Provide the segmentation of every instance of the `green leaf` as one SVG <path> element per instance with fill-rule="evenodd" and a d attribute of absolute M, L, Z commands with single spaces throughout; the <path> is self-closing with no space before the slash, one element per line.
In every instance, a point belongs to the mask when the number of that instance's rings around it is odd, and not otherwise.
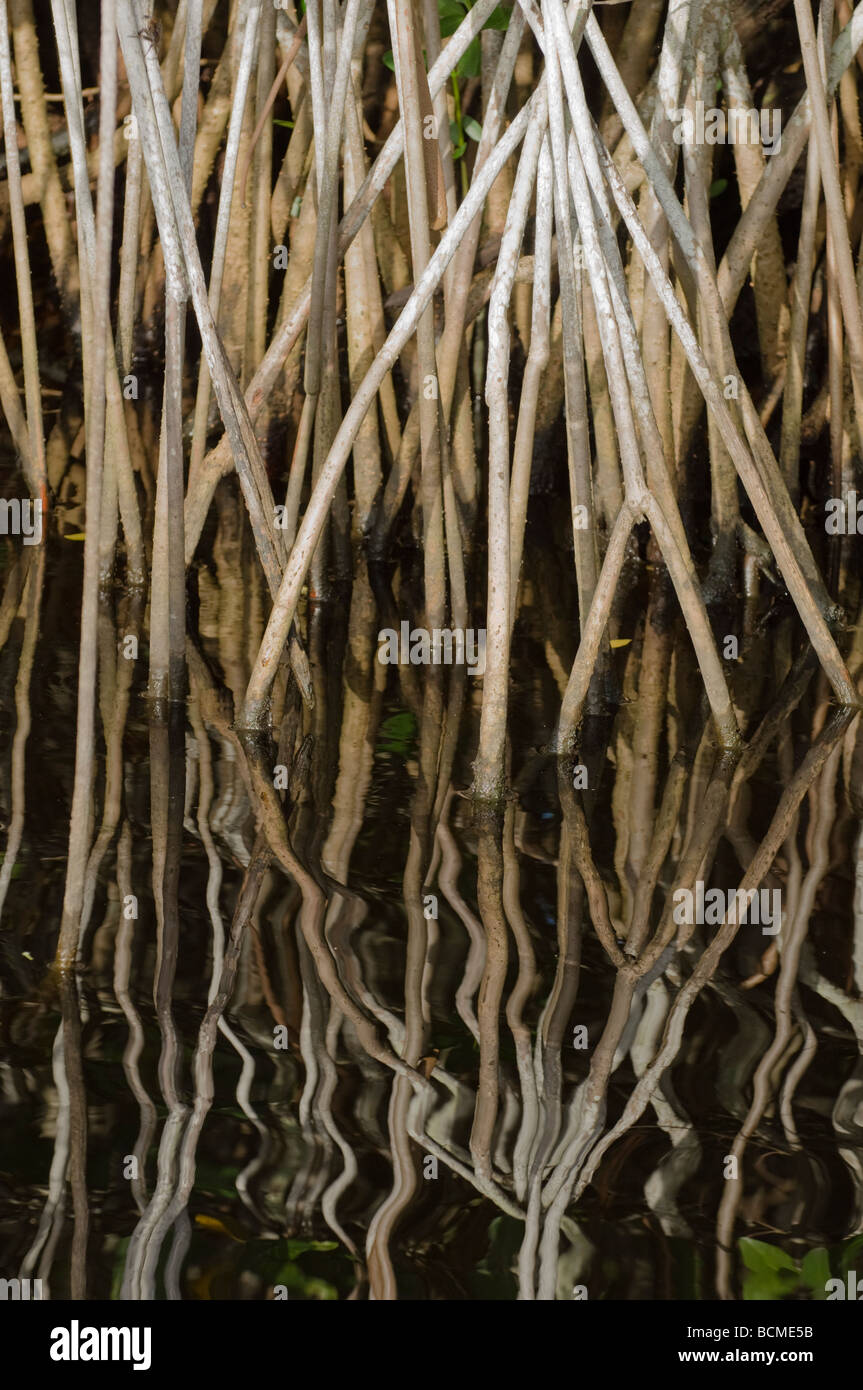
<path fill-rule="evenodd" d="M 338 1291 L 333 1285 L 319 1278 L 311 1278 L 306 1280 L 304 1292 L 307 1299 L 321 1301 L 338 1301 Z"/>
<path fill-rule="evenodd" d="M 339 1248 L 337 1241 L 317 1240 L 309 1240 L 288 1238 L 282 1241 L 282 1248 L 286 1249 L 288 1260 L 295 1260 L 297 1256 L 308 1251 L 331 1251 Z"/>
<path fill-rule="evenodd" d="M 465 77 L 475 77 L 479 75 L 481 66 L 481 49 L 479 37 L 475 37 L 471 42 L 457 65 L 455 71 L 458 76 Z"/>
<path fill-rule="evenodd" d="M 504 6 L 497 6 L 486 21 L 482 28 L 502 31 L 506 31 L 509 25 L 512 14 L 512 9 Z"/>
<path fill-rule="evenodd" d="M 244 1266 L 254 1271 L 268 1284 L 283 1284 L 290 1289 L 301 1291 L 305 1288 L 309 1297 L 320 1296 L 307 1291 L 311 1276 L 302 1266 L 301 1257 L 322 1252 L 327 1254 L 339 1249 L 338 1242 L 298 1239 L 282 1237 L 276 1240 L 258 1238 L 245 1243 L 242 1253 L 242 1259 Z M 321 1296 L 332 1297 L 338 1296 L 334 1293 Z"/>
<path fill-rule="evenodd" d="M 307 1276 L 299 1266 L 289 1262 L 277 1270 L 272 1282 L 274 1286 L 284 1285 L 289 1294 L 300 1294 L 305 1300 L 334 1301 L 338 1300 L 338 1292 L 335 1286 L 315 1276 Z"/>
<path fill-rule="evenodd" d="M 478 122 L 472 117 L 466 117 L 463 123 L 463 127 L 465 134 L 478 143 L 482 134 L 482 128 Z"/>
<path fill-rule="evenodd" d="M 789 1271 L 765 1271 L 758 1274 L 749 1273 L 744 1281 L 743 1296 L 744 1301 L 780 1301 L 797 1287 L 797 1279 L 788 1272 Z"/>
<path fill-rule="evenodd" d="M 743 1298 L 748 1301 L 762 1300 L 779 1301 L 793 1294 L 800 1286 L 800 1275 L 796 1262 L 778 1247 L 750 1238 L 741 1238 L 739 1245 L 747 1270 L 743 1284 Z"/>
<path fill-rule="evenodd" d="M 720 178 L 710 185 L 709 194 L 710 200 L 719 197 L 725 191 L 728 186 L 728 180 L 724 178 Z"/>
<path fill-rule="evenodd" d="M 452 120 L 449 124 L 451 141 L 453 146 L 453 159 L 457 160 L 463 156 L 466 148 L 466 143 L 458 122 Z"/>
<path fill-rule="evenodd" d="M 746 1267 L 756 1273 L 784 1270 L 791 1271 L 796 1275 L 798 1271 L 797 1263 L 779 1247 L 753 1238 L 742 1237 L 739 1242 L 740 1251 Z"/>
<path fill-rule="evenodd" d="M 293 129 L 295 125 L 294 121 L 283 120 L 274 118 L 273 124 L 284 128 Z"/>
<path fill-rule="evenodd" d="M 831 1276 L 829 1254 L 826 1248 L 820 1247 L 808 1252 L 802 1261 L 801 1272 L 802 1281 L 811 1289 L 816 1300 L 826 1300 L 826 1284 Z"/>
<path fill-rule="evenodd" d="M 382 62 L 385 66 L 393 72 L 395 69 L 394 59 L 392 50 L 389 50 L 383 54 Z"/>
<path fill-rule="evenodd" d="M 438 8 L 441 37 L 448 37 L 455 33 L 465 18 L 467 8 L 457 0 L 438 0 Z"/>
<path fill-rule="evenodd" d="M 769 1279 L 765 1279 L 749 1274 L 744 1281 L 742 1296 L 744 1301 L 772 1301 L 773 1297 L 772 1283 Z"/>
<path fill-rule="evenodd" d="M 406 711 L 392 716 L 381 724 L 379 741 L 378 746 L 381 751 L 394 753 L 407 757 L 410 753 L 415 741 L 416 731 L 416 720 L 411 712 Z"/>
<path fill-rule="evenodd" d="M 857 1260 L 858 1255 L 863 1251 L 863 1235 L 857 1235 L 841 1245 L 841 1254 L 839 1262 L 839 1268 L 842 1275 L 846 1275 Z"/>

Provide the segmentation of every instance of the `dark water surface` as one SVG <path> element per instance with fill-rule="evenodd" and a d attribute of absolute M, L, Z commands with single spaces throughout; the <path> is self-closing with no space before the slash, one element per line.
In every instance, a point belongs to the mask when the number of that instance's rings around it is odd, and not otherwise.
<path fill-rule="evenodd" d="M 648 918 L 656 932 L 721 774 L 681 622 L 646 609 L 651 557 L 634 542 L 605 695 L 584 727 L 579 758 L 588 784 L 549 751 L 576 638 L 571 558 L 549 543 L 555 523 L 535 505 L 530 573 L 516 627 L 511 704 L 511 793 L 502 816 L 479 815 L 468 798 L 482 683 L 459 668 L 387 667 L 374 659 L 379 629 L 422 618 L 412 606 L 419 557 L 406 550 L 398 577 L 358 565 L 353 586 L 336 586 L 303 614 L 316 703 L 304 708 L 293 685 L 282 700 L 281 746 L 259 751 L 297 859 L 319 895 L 327 950 L 352 1001 L 396 1055 L 419 1030 L 423 1092 L 374 1056 L 330 993 L 303 933 L 302 908 L 315 894 L 269 854 L 258 831 L 262 802 L 249 777 L 256 757 L 231 726 L 258 646 L 264 608 L 235 494 L 225 484 L 217 525 L 191 587 L 188 705 L 173 722 L 152 721 L 146 698 L 146 633 L 141 602 L 121 593 L 105 599 L 101 617 L 102 693 L 94 840 L 106 817 L 78 980 L 61 982 L 51 971 L 62 905 L 72 780 L 82 545 L 52 532 L 32 671 L 23 788 L 13 790 L 13 740 L 23 709 L 16 681 L 28 632 L 19 615 L 0 655 L 0 795 L 6 828 L 23 804 L 25 828 L 0 918 L 0 1274 L 40 1277 L 51 1298 L 511 1299 L 538 1296 L 668 1300 L 733 1296 L 823 1298 L 825 1281 L 863 1260 L 863 890 L 860 886 L 856 724 L 840 731 L 762 885 L 783 893 L 782 958 L 799 937 L 799 961 L 784 1005 L 769 934 L 745 922 L 686 1015 L 682 1043 L 653 1094 L 555 1216 L 555 1197 L 630 1103 L 670 1013 L 717 928 L 683 930 L 636 989 L 594 1119 L 584 1119 L 585 1078 L 608 1039 L 620 982 L 598 937 L 578 860 L 579 825 L 620 947 L 674 765 L 682 778 Z M 732 814 L 721 814 L 701 867 L 704 884 L 736 888 L 770 826 L 782 792 L 833 712 L 822 681 L 809 665 L 762 760 L 743 776 Z M 712 614 L 718 631 L 740 632 L 739 710 L 750 735 L 778 704 L 795 624 L 768 588 Z M 423 770 L 423 728 L 442 718 L 459 733 L 430 817 Z M 744 1148 L 734 1148 L 779 1022 L 787 1030 L 766 1070 L 764 1101 Z M 491 1075 L 500 1077 L 487 1160 L 470 1143 Z M 654 675 L 669 695 L 652 742 L 642 715 Z M 12 565 L 36 561 L 7 542 L 4 585 L 13 585 Z M 737 1154 L 741 1176 L 728 1218 L 729 1162 Z M 774 1270 L 752 1238 L 784 1252 Z M 139 635 L 138 660 L 123 657 L 128 635 Z M 429 692 L 439 675 L 443 717 Z M 106 812 L 106 770 L 117 800 Z"/>

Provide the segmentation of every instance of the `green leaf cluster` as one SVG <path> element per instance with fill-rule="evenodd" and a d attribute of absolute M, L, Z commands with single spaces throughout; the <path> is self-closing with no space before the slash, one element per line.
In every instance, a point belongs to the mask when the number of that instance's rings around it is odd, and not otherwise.
<path fill-rule="evenodd" d="M 438 9 L 441 38 L 449 37 L 457 31 L 472 5 L 468 0 L 438 0 Z M 455 76 L 467 78 L 479 76 L 482 52 L 478 35 L 471 42 L 455 69 Z M 508 28 L 512 12 L 512 7 L 500 4 L 492 12 L 481 28 L 485 29 L 503 31 Z M 383 55 L 383 62 L 391 70 L 395 70 L 392 49 Z"/>
<path fill-rule="evenodd" d="M 818 1247 L 811 1250 L 799 1262 L 776 1245 L 745 1236 L 738 1241 L 745 1270 L 743 1281 L 743 1299 L 749 1301 L 780 1301 L 794 1297 L 823 1301 L 827 1299 L 826 1284 L 831 1277 L 844 1278 L 863 1249 L 863 1236 L 856 1236 L 835 1247 Z"/>

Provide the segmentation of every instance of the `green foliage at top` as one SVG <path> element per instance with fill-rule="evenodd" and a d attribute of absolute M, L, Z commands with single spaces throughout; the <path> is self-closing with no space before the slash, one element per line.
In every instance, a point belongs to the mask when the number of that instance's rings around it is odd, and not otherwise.
<path fill-rule="evenodd" d="M 457 31 L 472 5 L 468 0 L 438 0 L 438 9 L 441 38 L 449 37 Z M 471 42 L 455 69 L 455 76 L 460 77 L 474 77 L 479 75 L 481 59 L 481 47 L 478 35 Z M 482 27 L 484 29 L 504 31 L 508 28 L 512 12 L 512 7 L 500 5 L 494 9 Z M 383 61 L 390 70 L 395 70 L 392 49 L 384 54 Z"/>
<path fill-rule="evenodd" d="M 472 117 L 462 118 L 458 82 L 459 78 L 473 78 L 479 76 L 481 65 L 481 46 L 478 34 L 470 43 L 451 74 L 456 118 L 450 122 L 450 134 L 453 147 L 453 159 L 459 161 L 465 153 L 468 139 L 478 142 L 482 133 L 480 124 Z M 441 37 L 446 38 L 455 33 L 463 22 L 472 5 L 472 0 L 437 0 Z M 481 29 L 505 31 L 508 27 L 512 13 L 511 6 L 499 5 L 491 12 Z M 394 53 L 390 50 L 383 55 L 383 62 L 390 70 L 394 70 Z M 424 50 L 423 57 L 427 64 L 427 56 Z"/>
<path fill-rule="evenodd" d="M 455 33 L 462 23 L 471 6 L 466 0 L 438 0 L 441 37 L 447 37 Z M 471 42 L 455 69 L 455 74 L 459 77 L 475 77 L 479 75 L 481 63 L 481 47 L 478 35 Z M 508 26 L 512 12 L 511 7 L 497 6 L 482 26 L 483 29 L 505 31 Z"/>

